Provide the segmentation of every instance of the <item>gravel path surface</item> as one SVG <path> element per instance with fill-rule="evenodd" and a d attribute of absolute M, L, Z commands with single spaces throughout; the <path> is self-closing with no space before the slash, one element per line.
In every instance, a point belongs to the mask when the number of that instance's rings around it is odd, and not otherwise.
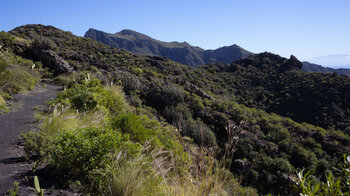
<path fill-rule="evenodd" d="M 0 114 L 0 195 L 4 195 L 12 186 L 15 181 L 22 183 L 26 178 L 26 173 L 30 172 L 32 168 L 32 164 L 25 162 L 25 154 L 23 148 L 23 141 L 21 138 L 21 133 L 31 130 L 36 130 L 37 124 L 34 119 L 34 106 L 39 106 L 44 104 L 52 98 L 56 96 L 57 92 L 62 87 L 50 85 L 46 85 L 45 87 L 38 87 L 34 90 L 29 92 L 16 95 L 13 104 L 14 109 L 11 110 L 9 114 Z M 21 187 L 20 190 L 21 195 L 28 195 L 28 192 L 23 189 L 27 189 L 27 187 Z"/>

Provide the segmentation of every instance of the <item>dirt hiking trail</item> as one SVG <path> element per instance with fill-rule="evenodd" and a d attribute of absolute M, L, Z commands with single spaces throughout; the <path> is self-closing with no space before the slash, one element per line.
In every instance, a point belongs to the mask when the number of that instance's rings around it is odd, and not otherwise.
<path fill-rule="evenodd" d="M 62 87 L 51 85 L 47 85 L 43 87 L 36 87 L 35 90 L 19 94 L 14 96 L 13 107 L 15 108 L 6 114 L 0 114 L 0 195 L 4 195 L 13 185 L 13 182 L 18 181 L 21 185 L 26 178 L 26 173 L 30 172 L 33 165 L 25 161 L 25 154 L 23 148 L 23 139 L 21 139 L 21 133 L 37 129 L 37 123 L 34 118 L 34 106 L 41 106 L 56 96 L 57 93 Z M 20 187 L 19 195 L 28 195 L 28 187 Z"/>

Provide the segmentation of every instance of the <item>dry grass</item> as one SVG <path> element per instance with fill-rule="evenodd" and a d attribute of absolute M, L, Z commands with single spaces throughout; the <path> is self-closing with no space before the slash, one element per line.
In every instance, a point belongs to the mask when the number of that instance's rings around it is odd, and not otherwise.
<path fill-rule="evenodd" d="M 255 189 L 243 187 L 239 184 L 233 174 L 227 170 L 221 161 L 226 161 L 225 158 L 231 157 L 240 134 L 242 133 L 241 126 L 228 126 L 227 129 L 229 135 L 229 139 L 226 146 L 224 158 L 219 162 L 215 159 L 215 150 L 211 148 L 200 147 L 193 145 L 186 146 L 190 161 L 185 171 L 176 171 L 176 162 L 170 152 L 157 149 L 150 150 L 150 147 L 146 145 L 143 151 L 140 155 L 133 159 L 125 161 L 125 157 L 120 153 L 116 156 L 116 162 L 118 166 L 109 181 L 106 195 L 170 195 L 179 196 L 192 195 L 196 196 L 211 195 L 258 195 Z"/>

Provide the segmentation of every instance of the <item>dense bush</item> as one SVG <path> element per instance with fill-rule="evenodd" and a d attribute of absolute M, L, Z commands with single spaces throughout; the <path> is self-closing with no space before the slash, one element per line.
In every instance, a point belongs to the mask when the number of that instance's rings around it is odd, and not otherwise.
<path fill-rule="evenodd" d="M 32 47 L 45 50 L 53 50 L 57 47 L 55 43 L 49 38 L 45 37 L 35 34 L 33 34 L 32 37 L 33 40 Z"/>
<path fill-rule="evenodd" d="M 120 152 L 127 153 L 129 157 L 134 155 L 139 151 L 140 145 L 132 143 L 129 140 L 128 135 L 122 134 L 115 130 L 92 127 L 83 129 L 79 129 L 72 131 L 65 131 L 55 139 L 55 148 L 52 149 L 51 156 L 51 164 L 61 173 L 69 174 L 70 178 L 82 180 L 86 180 L 86 178 L 91 178 L 94 176 L 89 176 L 92 171 L 96 169 L 106 169 L 116 155 Z"/>
<path fill-rule="evenodd" d="M 337 169 L 338 173 L 334 174 L 330 171 L 324 173 L 325 179 L 324 181 L 317 181 L 313 175 L 313 171 L 311 170 L 304 173 L 304 169 L 298 172 L 297 173 L 297 178 L 294 178 L 295 182 L 295 190 L 301 195 L 313 196 L 318 195 L 350 195 L 350 157 L 344 154 L 344 158 L 343 162 L 339 168 Z"/>
<path fill-rule="evenodd" d="M 111 120 L 111 125 L 113 129 L 117 129 L 121 131 L 122 133 L 126 133 L 130 135 L 132 140 L 142 143 L 146 143 L 147 141 L 154 140 L 153 142 L 157 144 L 161 143 L 160 142 L 156 135 L 157 130 L 158 126 L 157 125 L 153 126 L 151 125 L 158 122 L 152 122 L 145 116 L 141 116 L 131 113 L 130 113 L 128 114 L 121 115 L 116 117 Z M 146 125 L 147 127 L 144 126 Z"/>
<path fill-rule="evenodd" d="M 169 98 L 166 100 L 167 104 L 171 105 L 175 105 L 179 103 L 182 103 L 184 100 L 185 95 L 183 89 L 182 89 L 178 86 L 174 84 L 169 81 L 162 85 L 162 90 L 164 94 Z"/>
<path fill-rule="evenodd" d="M 166 107 L 164 110 L 164 114 L 167 119 L 175 126 L 179 128 L 182 134 L 182 135 L 192 137 L 196 143 L 214 147 L 217 146 L 216 137 L 212 130 L 204 123 L 201 120 L 197 119 L 193 119 L 190 111 L 186 108 L 179 106 L 175 107 L 171 106 L 170 107 Z"/>
<path fill-rule="evenodd" d="M 33 61 L 22 58 L 13 54 L 9 52 L 0 52 L 0 92 L 6 93 L 12 95 L 22 91 L 33 90 L 35 86 L 39 81 L 40 75 L 37 69 L 33 70 L 31 67 L 34 63 Z"/>
<path fill-rule="evenodd" d="M 68 106 L 71 106 L 76 109 L 80 111 L 87 111 L 93 109 L 97 107 L 103 107 L 108 110 L 112 114 L 117 114 L 124 113 L 127 109 L 121 90 L 117 87 L 104 88 L 97 79 L 92 79 L 88 81 L 83 80 L 78 83 L 74 83 L 71 88 L 68 89 L 58 95 L 58 99 L 52 103 L 62 103 Z"/>
<path fill-rule="evenodd" d="M 290 136 L 288 129 L 287 129 L 280 124 L 274 124 L 268 123 L 268 125 L 266 127 L 267 133 L 267 137 L 273 141 L 278 142 L 284 139 L 288 139 Z"/>
<path fill-rule="evenodd" d="M 129 93 L 135 90 L 138 90 L 140 87 L 141 86 L 140 81 L 137 76 L 134 75 L 129 73 L 123 73 L 119 75 L 118 74 L 117 79 L 121 81 L 124 87 L 125 92 L 128 93 Z"/>
<path fill-rule="evenodd" d="M 12 35 L 3 31 L 1 31 L 0 34 L 0 51 L 3 48 L 8 48 L 8 47 L 13 45 L 15 41 L 15 37 Z"/>

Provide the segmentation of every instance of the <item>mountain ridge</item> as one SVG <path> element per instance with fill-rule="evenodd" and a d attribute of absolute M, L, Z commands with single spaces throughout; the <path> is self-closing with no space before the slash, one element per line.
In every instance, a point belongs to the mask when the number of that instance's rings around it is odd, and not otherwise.
<path fill-rule="evenodd" d="M 302 64 L 303 64 L 302 69 L 303 71 L 308 72 L 313 72 L 330 73 L 337 73 L 337 74 L 350 76 L 350 69 L 343 68 L 339 68 L 335 69 L 336 68 L 325 67 L 321 65 L 316 64 L 305 61 L 303 61 Z"/>
<path fill-rule="evenodd" d="M 124 49 L 137 54 L 153 56 L 163 56 L 183 64 L 191 66 L 197 66 L 206 64 L 219 62 L 230 63 L 247 57 L 253 54 L 235 44 L 218 48 L 213 50 L 206 50 L 196 46 L 192 46 L 186 42 L 168 42 L 160 41 L 144 34 L 132 30 L 126 29 L 116 33 L 112 34 L 91 28 L 85 33 L 84 37 L 93 39 L 100 42 L 104 43 L 113 47 Z"/>
<path fill-rule="evenodd" d="M 179 42 L 175 41 L 169 42 L 160 41 L 149 36 L 130 29 L 125 29 L 113 34 L 104 32 L 93 28 L 91 28 L 85 33 L 84 37 L 90 38 L 116 48 L 124 49 L 137 54 L 151 56 L 163 56 L 180 63 L 191 66 L 198 66 L 210 63 L 230 63 L 247 57 L 254 54 L 235 44 L 228 46 L 223 46 L 216 49 L 210 49 L 206 50 L 197 46 L 193 46 L 186 42 Z M 335 69 L 304 61 L 301 69 L 306 72 L 335 73 L 350 76 L 350 69 L 342 68 Z"/>

